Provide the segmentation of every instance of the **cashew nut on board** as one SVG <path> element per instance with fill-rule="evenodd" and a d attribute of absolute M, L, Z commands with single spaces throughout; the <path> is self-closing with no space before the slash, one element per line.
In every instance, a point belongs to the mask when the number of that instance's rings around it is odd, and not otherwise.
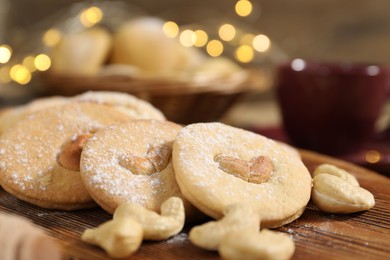
<path fill-rule="evenodd" d="M 148 240 L 164 240 L 179 233 L 183 228 L 185 220 L 185 213 L 182 199 L 175 197 L 171 197 L 164 202 L 161 206 L 161 215 L 155 212 L 147 209 L 135 203 L 122 203 L 115 211 L 113 217 L 115 219 L 126 218 L 130 218 L 140 223 L 143 229 L 143 239 Z"/>
<path fill-rule="evenodd" d="M 141 224 L 134 220 L 130 218 L 118 218 L 106 222 L 94 229 L 86 229 L 82 235 L 82 240 L 88 243 L 99 246 L 105 250 L 110 257 L 115 258 L 122 258 L 127 257 L 131 255 L 137 251 L 140 246 L 142 242 L 143 232 Z"/>
<path fill-rule="evenodd" d="M 368 191 L 360 186 L 355 177 L 349 173 L 335 166 L 322 165 L 314 171 L 312 194 L 311 198 L 313 201 L 322 211 L 330 213 L 352 213 L 371 209 L 375 204 L 374 196 Z"/>
<path fill-rule="evenodd" d="M 350 184 L 354 186 L 360 186 L 358 181 L 355 176 L 343 169 L 331 164 L 321 164 L 314 170 L 313 174 L 313 178 L 318 175 L 321 174 L 328 174 L 333 175 L 339 177 L 344 180 Z"/>
<path fill-rule="evenodd" d="M 211 221 L 206 223 L 199 226 L 192 228 L 189 234 L 189 240 L 195 245 L 201 248 L 209 250 L 218 250 L 220 242 L 224 236 L 228 233 L 232 231 L 249 230 L 253 230 L 258 232 L 260 228 L 260 218 L 253 208 L 247 205 L 241 204 L 231 204 L 225 208 L 225 212 L 223 218 L 217 221 Z"/>

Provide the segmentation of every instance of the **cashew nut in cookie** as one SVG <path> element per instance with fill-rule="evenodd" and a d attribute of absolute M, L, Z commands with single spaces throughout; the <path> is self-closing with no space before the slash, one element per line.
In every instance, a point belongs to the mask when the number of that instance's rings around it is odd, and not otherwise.
<path fill-rule="evenodd" d="M 159 212 L 162 204 L 172 196 L 182 198 L 186 213 L 186 218 L 191 220 L 192 216 L 197 216 L 198 211 L 185 199 L 177 183 L 172 161 L 172 144 L 177 134 L 182 127 L 170 121 L 156 120 L 133 120 L 126 123 L 112 124 L 97 131 L 84 147 L 80 159 L 81 178 L 86 188 L 94 199 L 103 209 L 112 214 L 123 203 L 131 202 L 142 206 L 151 211 Z"/>
<path fill-rule="evenodd" d="M 4 153 L 0 153 L 0 159 L 2 163 L 0 169 L 0 185 L 9 193 L 22 200 L 44 208 L 66 210 L 73 210 L 94 207 L 96 203 L 81 181 L 79 167 L 80 155 L 84 145 L 88 139 L 97 129 L 113 123 L 130 121 L 129 117 L 114 108 L 92 103 L 69 103 L 37 111 L 24 118 L 12 127 L 12 131 L 7 131 L 1 135 L 0 146 Z"/>
<path fill-rule="evenodd" d="M 310 199 L 312 180 L 310 173 L 300 158 L 289 149 L 275 141 L 255 133 L 220 123 L 196 123 L 188 125 L 182 128 L 174 140 L 172 158 L 176 180 L 185 198 L 192 204 L 205 214 L 215 219 L 222 218 L 225 207 L 231 204 L 250 202 L 260 216 L 262 227 L 278 227 L 291 222 L 301 215 Z"/>

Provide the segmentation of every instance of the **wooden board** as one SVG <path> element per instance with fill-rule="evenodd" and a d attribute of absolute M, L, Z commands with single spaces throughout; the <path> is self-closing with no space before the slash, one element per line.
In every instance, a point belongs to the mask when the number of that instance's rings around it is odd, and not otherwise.
<path fill-rule="evenodd" d="M 278 229 L 291 235 L 295 241 L 296 249 L 293 259 L 390 259 L 390 179 L 376 173 L 340 160 L 307 151 L 301 151 L 303 159 L 310 171 L 319 164 L 327 162 L 337 165 L 353 173 L 358 179 L 361 185 L 373 193 L 376 199 L 376 205 L 371 211 L 346 215 L 335 215 L 322 213 L 310 202 L 302 216 L 292 223 Z M 103 250 L 82 242 L 79 238 L 85 229 L 94 227 L 110 219 L 112 217 L 99 208 L 69 212 L 45 210 L 18 200 L 0 188 L 0 211 L 14 213 L 28 218 L 44 228 L 51 235 L 57 239 L 65 259 L 108 259 Z M 219 259 L 218 253 L 198 249 L 187 240 L 187 233 L 191 226 L 187 226 L 180 234 L 164 242 L 144 242 L 138 252 L 130 258 L 132 259 Z"/>

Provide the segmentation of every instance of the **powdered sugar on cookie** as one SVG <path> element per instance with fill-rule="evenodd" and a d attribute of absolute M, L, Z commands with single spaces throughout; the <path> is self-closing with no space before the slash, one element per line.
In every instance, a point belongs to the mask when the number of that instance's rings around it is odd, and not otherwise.
<path fill-rule="evenodd" d="M 87 189 L 98 204 L 107 211 L 112 213 L 123 202 L 133 202 L 155 211 L 159 211 L 161 204 L 168 198 L 172 196 L 182 197 L 181 193 L 176 181 L 171 159 L 171 153 L 173 140 L 182 127 L 169 121 L 153 120 L 135 120 L 131 122 L 111 125 L 98 131 L 87 143 L 81 155 L 81 165 L 82 179 Z"/>
<path fill-rule="evenodd" d="M 173 158 L 177 181 L 186 198 L 205 213 L 215 218 L 220 218 L 224 207 L 229 204 L 240 202 L 252 203 L 256 205 L 262 217 L 264 226 L 277 226 L 286 221 L 292 221 L 291 216 L 302 211 L 310 198 L 311 180 L 310 174 L 300 159 L 289 150 L 284 148 L 274 141 L 263 136 L 219 123 L 199 123 L 184 127 L 175 140 L 173 152 Z M 252 183 L 238 177 L 241 174 L 249 174 L 249 161 L 259 156 L 263 156 L 270 160 L 272 167 L 269 178 L 263 183 Z M 226 172 L 216 160 L 217 156 L 223 156 L 231 160 L 224 163 L 226 167 L 232 167 L 233 175 Z M 243 166 L 247 172 L 241 172 Z"/>

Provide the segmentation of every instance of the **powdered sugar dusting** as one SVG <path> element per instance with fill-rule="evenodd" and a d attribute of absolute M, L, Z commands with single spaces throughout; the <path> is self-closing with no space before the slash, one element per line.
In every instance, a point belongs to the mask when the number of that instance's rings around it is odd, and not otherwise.
<path fill-rule="evenodd" d="M 180 193 L 175 180 L 172 163 L 170 161 L 167 167 L 160 172 L 157 171 L 151 174 L 140 174 L 129 169 L 121 165 L 120 160 L 122 161 L 132 157 L 146 158 L 151 147 L 160 146 L 172 146 L 172 142 L 180 129 L 178 125 L 168 125 L 171 123 L 160 121 L 139 121 L 122 124 L 112 125 L 103 129 L 95 134 L 95 138 L 89 140 L 88 144 L 84 149 L 81 162 L 81 166 L 86 180 L 86 185 L 90 188 L 91 192 L 96 192 L 96 194 L 105 194 L 104 196 L 108 201 L 113 200 L 110 206 L 115 207 L 114 203 L 129 201 L 142 205 L 155 210 L 159 210 L 161 203 L 171 196 Z M 157 150 L 154 155 L 163 155 L 164 153 Z"/>
<path fill-rule="evenodd" d="M 13 190 L 18 190 L 22 192 L 24 197 L 38 198 L 40 200 L 49 200 L 54 199 L 58 201 L 65 201 L 69 198 L 76 203 L 75 197 L 85 200 L 86 197 L 90 198 L 88 193 L 81 188 L 80 194 L 62 194 L 61 191 L 67 193 L 70 187 L 83 187 L 79 178 L 68 178 L 78 173 L 64 168 L 58 164 L 57 159 L 63 145 L 81 134 L 87 133 L 104 125 L 115 122 L 115 119 L 120 117 L 127 118 L 115 110 L 104 109 L 100 106 L 88 104 L 69 104 L 35 112 L 18 123 L 12 130 L 4 133 L 0 138 L 0 174 L 4 175 L 3 182 L 3 186 L 11 186 Z M 47 185 L 42 185 L 40 181 L 42 176 L 50 174 L 56 177 L 57 182 L 51 182 Z M 62 187 L 67 184 L 69 185 L 66 189 Z"/>
<path fill-rule="evenodd" d="M 168 244 L 177 244 L 182 243 L 188 239 L 188 235 L 185 233 L 180 233 L 172 237 L 165 242 Z"/>
<path fill-rule="evenodd" d="M 79 102 L 92 102 L 116 107 L 119 110 L 134 119 L 165 119 L 165 118 L 161 111 L 154 107 L 149 103 L 144 101 L 129 94 L 123 93 L 114 92 L 106 91 L 89 91 L 74 97 L 73 99 Z"/>
<path fill-rule="evenodd" d="M 213 208 L 212 211 L 221 211 L 224 205 L 240 201 L 257 201 L 260 208 L 266 201 L 270 201 L 278 207 L 277 214 L 280 206 L 287 207 L 285 211 L 292 210 L 298 204 L 307 203 L 309 197 L 311 177 L 303 163 L 296 156 L 292 156 L 291 151 L 286 149 L 274 141 L 263 136 L 219 123 L 200 123 L 187 126 L 180 132 L 175 142 L 175 166 L 178 178 L 187 190 L 191 190 L 194 196 L 201 196 L 196 200 L 202 200 L 204 204 L 220 206 L 221 208 Z M 249 183 L 221 170 L 218 163 L 214 160 L 217 155 L 231 156 L 248 162 L 252 157 L 265 156 L 271 160 L 274 168 L 270 178 L 266 183 L 258 184 Z M 293 193 L 300 189 L 305 194 L 303 199 Z M 262 208 L 263 212 L 270 209 Z M 297 186 L 292 189 L 288 186 Z"/>

